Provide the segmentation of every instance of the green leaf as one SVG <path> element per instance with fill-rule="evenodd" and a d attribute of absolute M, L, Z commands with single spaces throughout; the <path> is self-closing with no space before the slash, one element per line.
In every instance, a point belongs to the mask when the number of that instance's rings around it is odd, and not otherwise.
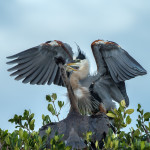
<path fill-rule="evenodd" d="M 34 117 L 34 113 L 32 113 L 29 117 L 28 121 L 30 124 L 30 122 Z"/>
<path fill-rule="evenodd" d="M 71 150 L 71 147 L 67 146 L 66 148 L 65 146 L 65 150 Z"/>
<path fill-rule="evenodd" d="M 98 141 L 96 139 L 95 146 L 97 150 L 98 148 Z"/>
<path fill-rule="evenodd" d="M 19 123 L 18 119 L 19 120 L 18 114 L 17 116 L 15 113 L 14 118 L 14 120 L 15 124 Z"/>
<path fill-rule="evenodd" d="M 12 123 L 14 123 L 14 119 L 9 119 L 8 121 Z"/>
<path fill-rule="evenodd" d="M 92 131 L 91 133 L 90 131 L 86 133 L 86 140 L 89 141 L 91 136 L 92 136 Z"/>
<path fill-rule="evenodd" d="M 53 145 L 53 141 L 55 140 L 51 139 L 50 142 L 51 145 Z"/>
<path fill-rule="evenodd" d="M 122 111 L 123 113 L 125 109 L 124 107 L 120 105 L 119 109 L 117 110 L 120 112 L 120 116 Z"/>
<path fill-rule="evenodd" d="M 24 131 L 23 134 L 24 139 L 27 139 L 28 138 L 28 134 L 27 131 Z"/>
<path fill-rule="evenodd" d="M 42 119 L 45 120 L 45 116 L 46 115 L 42 114 Z"/>
<path fill-rule="evenodd" d="M 122 107 L 126 107 L 126 105 L 125 100 L 121 100 L 121 103 L 120 103 Z"/>
<path fill-rule="evenodd" d="M 54 93 L 53 92 L 52 97 L 55 101 L 57 98 L 57 97 L 56 93 Z"/>
<path fill-rule="evenodd" d="M 10 140 L 8 135 L 5 139 L 5 141 L 9 146 L 10 144 Z"/>
<path fill-rule="evenodd" d="M 125 113 L 128 114 L 132 114 L 134 111 L 134 109 L 127 109 Z"/>
<path fill-rule="evenodd" d="M 141 120 L 137 120 L 139 126 L 141 127 L 142 123 Z"/>
<path fill-rule="evenodd" d="M 28 123 L 26 121 L 24 124 L 24 127 L 28 128 Z"/>
<path fill-rule="evenodd" d="M 23 119 L 27 120 L 29 115 L 29 111 L 28 110 L 24 110 L 24 114 L 23 114 L 25 118 Z"/>
<path fill-rule="evenodd" d="M 60 109 L 63 107 L 64 103 L 65 102 L 59 101 L 58 100 L 58 105 Z"/>
<path fill-rule="evenodd" d="M 115 140 L 115 149 L 119 149 L 118 148 L 119 141 L 117 140 Z"/>
<path fill-rule="evenodd" d="M 139 112 L 140 108 L 141 110 L 141 105 L 139 104 L 138 103 L 138 107 L 137 111 Z"/>
<path fill-rule="evenodd" d="M 141 146 L 141 150 L 144 150 L 145 146 L 145 142 L 143 141 L 142 140 L 140 144 Z"/>
<path fill-rule="evenodd" d="M 14 149 L 15 150 L 19 150 L 18 146 L 15 146 Z M 17 145 L 17 143 L 15 144 Z"/>
<path fill-rule="evenodd" d="M 6 130 L 2 133 L 3 137 L 4 137 L 8 135 L 8 130 Z M 1 129 L 1 131 L 2 131 L 2 130 Z"/>
<path fill-rule="evenodd" d="M 56 134 L 54 138 L 56 142 L 59 140 L 59 136 L 57 135 Z"/>
<path fill-rule="evenodd" d="M 119 115 L 119 113 L 117 109 L 115 107 L 114 112 L 116 115 Z"/>
<path fill-rule="evenodd" d="M 139 129 L 135 129 L 137 130 L 133 133 L 133 136 L 137 137 L 141 134 L 140 133 Z"/>
<path fill-rule="evenodd" d="M 119 135 L 119 138 L 123 138 L 123 137 L 125 134 L 124 130 L 123 132 L 122 130 Z"/>
<path fill-rule="evenodd" d="M 15 126 L 15 128 L 21 127 L 20 124 L 19 126 Z"/>
<path fill-rule="evenodd" d="M 123 124 L 125 123 L 121 124 L 122 127 L 126 127 L 127 125 L 128 124 Z"/>
<path fill-rule="evenodd" d="M 49 123 L 51 122 L 51 120 L 49 116 L 47 114 L 45 117 L 46 122 Z"/>
<path fill-rule="evenodd" d="M 51 98 L 51 96 L 50 95 L 46 95 L 46 100 L 50 102 L 52 101 Z"/>
<path fill-rule="evenodd" d="M 52 104 L 48 104 L 48 110 L 53 114 L 51 115 L 55 115 L 56 114 Z"/>
<path fill-rule="evenodd" d="M 126 124 L 130 124 L 131 123 L 131 119 L 130 116 L 127 116 L 126 120 Z"/>
<path fill-rule="evenodd" d="M 23 137 L 23 131 L 20 127 L 19 131 L 19 135 L 22 140 Z"/>
<path fill-rule="evenodd" d="M 35 124 L 34 126 L 35 119 L 33 119 L 29 124 L 30 129 L 33 130 L 34 130 L 34 128 Z"/>
<path fill-rule="evenodd" d="M 48 129 L 47 128 L 46 132 L 48 136 L 51 132 L 51 128 L 49 126 Z"/>
<path fill-rule="evenodd" d="M 150 116 L 150 112 L 148 112 L 144 114 L 144 119 L 145 121 L 149 121 Z"/>
<path fill-rule="evenodd" d="M 144 110 L 141 110 L 141 115 L 143 115 Z"/>
<path fill-rule="evenodd" d="M 115 118 L 116 116 L 116 115 L 112 113 L 108 113 L 106 114 L 108 117 Z"/>

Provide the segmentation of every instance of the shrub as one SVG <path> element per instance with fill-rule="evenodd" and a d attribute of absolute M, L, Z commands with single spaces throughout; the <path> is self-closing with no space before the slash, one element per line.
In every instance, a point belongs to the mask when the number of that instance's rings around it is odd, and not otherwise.
<path fill-rule="evenodd" d="M 113 118 L 113 123 L 115 132 L 110 128 L 109 132 L 103 142 L 104 142 L 103 150 L 116 150 L 120 149 L 124 150 L 135 150 L 133 149 L 149 150 L 150 148 L 150 121 L 149 123 L 150 116 L 150 112 L 146 112 L 145 114 L 143 109 L 142 109 L 140 104 L 138 104 L 137 112 L 139 113 L 137 120 L 136 129 L 131 128 L 129 132 L 126 132 L 122 130 L 130 124 L 131 124 L 132 120 L 130 116 L 134 111 L 134 109 L 126 109 L 125 105 L 125 101 L 123 100 L 120 104 L 119 108 L 108 112 L 106 116 Z M 34 131 L 35 122 L 34 115 L 30 110 L 24 110 L 24 111 L 23 115 L 19 115 L 15 114 L 13 118 L 8 121 L 16 124 L 16 130 L 11 133 L 8 132 L 8 130 L 4 130 L 0 129 L 0 149 L 4 150 L 8 149 L 13 150 L 32 150 L 49 149 L 47 148 L 46 147 L 46 142 L 48 138 L 48 137 L 51 133 L 51 128 L 48 128 L 48 129 L 45 136 L 41 138 L 38 131 Z M 48 102 L 48 106 L 47 108 L 49 112 L 59 120 L 59 117 L 61 109 L 64 105 L 64 102 L 60 101 L 57 101 L 57 95 L 53 93 L 52 95 L 48 95 L 47 94 L 46 99 Z M 63 136 L 64 135 L 59 135 L 56 133 L 53 139 L 50 140 L 51 149 L 56 150 L 69 150 L 72 148 L 64 145 L 66 144 L 61 140 Z M 89 132 L 85 135 L 85 139 L 87 142 L 87 149 L 90 149 L 91 145 L 90 138 L 92 134 L 93 133 Z M 46 115 L 42 114 L 43 125 L 45 125 L 51 122 L 50 115 Z M 99 147 L 99 143 L 97 140 L 95 144 L 96 149 L 100 149 Z M 56 102 L 59 107 L 59 110 L 56 110 Z"/>

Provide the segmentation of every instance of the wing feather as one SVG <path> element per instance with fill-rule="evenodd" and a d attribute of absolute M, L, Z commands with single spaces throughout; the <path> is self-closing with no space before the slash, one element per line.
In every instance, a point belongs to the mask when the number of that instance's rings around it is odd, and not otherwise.
<path fill-rule="evenodd" d="M 137 76 L 146 74 L 147 73 L 145 69 L 131 56 L 116 43 L 114 42 L 108 41 L 106 42 L 102 40 L 95 40 L 91 45 L 92 51 L 96 61 L 97 67 L 98 73 L 99 71 L 100 76 L 102 76 L 108 73 L 110 73 L 111 76 L 116 83 L 119 83 L 117 82 L 128 80 Z"/>
<path fill-rule="evenodd" d="M 47 81 L 48 81 L 52 74 L 55 68 L 55 62 L 53 62 L 49 65 L 51 66 L 47 71 L 44 76 L 40 81 L 39 83 L 38 81 L 38 84 L 42 84 Z"/>
<path fill-rule="evenodd" d="M 43 63 L 41 64 L 43 65 L 39 65 L 37 70 L 31 75 L 30 74 L 30 78 L 27 80 L 29 80 L 31 84 L 36 84 L 38 82 L 39 78 L 37 77 L 39 77 L 41 73 L 45 71 L 46 73 L 46 70 L 48 67 L 47 63 L 48 61 L 46 58 Z"/>
<path fill-rule="evenodd" d="M 38 53 L 37 48 L 39 47 L 37 46 L 32 48 L 31 48 L 24 51 L 8 57 L 6 58 L 11 59 L 18 57 L 24 58 L 29 56 L 30 57 L 33 53 L 34 55 Z"/>
<path fill-rule="evenodd" d="M 111 73 L 112 77 L 113 77 L 114 81 L 117 81 L 117 75 L 115 67 L 114 69 L 111 63 L 109 61 L 111 60 L 107 59 L 106 63 L 107 63 L 108 68 Z"/>
<path fill-rule="evenodd" d="M 115 49 L 104 49 L 104 48 L 99 51 L 102 53 L 103 58 L 107 65 L 111 75 L 114 81 L 117 82 L 128 80 L 135 77 L 139 75 L 143 75 L 146 74 L 146 70 L 133 58 L 124 50 L 121 48 L 119 47 Z"/>
<path fill-rule="evenodd" d="M 124 65 L 124 63 L 123 59 L 120 58 L 122 57 L 118 58 L 119 59 L 121 60 L 119 61 L 121 65 L 123 72 L 127 75 L 132 78 L 134 75 L 133 71 L 132 73 L 132 68 L 129 73 L 129 71 L 128 71 L 130 68 L 129 66 Z"/>
<path fill-rule="evenodd" d="M 53 71 L 50 78 L 49 77 L 48 85 L 50 85 L 53 81 L 56 75 L 58 69 L 58 66 L 56 64 L 55 66 L 57 69 L 53 70 Z"/>
<path fill-rule="evenodd" d="M 32 85 L 33 83 L 32 82 L 37 75 L 42 71 L 43 66 L 37 66 L 36 70 L 34 72 L 33 70 L 31 74 L 30 72 L 30 75 L 26 77 L 23 81 L 23 83 L 28 83 L 29 81 Z"/>
<path fill-rule="evenodd" d="M 58 85 L 57 84 L 59 83 L 60 77 L 60 72 L 61 74 L 60 69 L 59 67 L 56 75 L 56 76 L 54 80 L 54 84 Z"/>
<path fill-rule="evenodd" d="M 117 73 L 117 75 L 118 73 L 122 80 L 125 80 L 129 78 L 130 76 L 129 77 L 122 65 L 118 63 L 119 62 L 115 60 L 117 59 L 112 58 L 112 63 L 114 66 L 116 70 Z M 117 71 L 120 70 L 119 72 Z"/>
<path fill-rule="evenodd" d="M 40 56 L 41 55 L 35 55 L 37 56 L 32 56 L 29 60 L 24 62 L 25 63 L 19 62 L 17 62 L 19 63 L 15 66 L 7 70 L 10 71 L 21 70 L 28 67 L 29 66 L 37 62 Z M 9 62 L 8 61 L 8 63 L 9 63 Z"/>
<path fill-rule="evenodd" d="M 31 48 L 17 54 L 8 57 L 6 58 L 13 59 L 12 61 L 7 62 L 7 64 L 14 64 L 16 65 L 11 68 L 7 70 L 9 71 L 13 71 L 14 72 L 10 75 L 12 76 L 16 76 L 15 80 L 19 80 L 23 79 L 23 83 L 38 84 L 44 84 L 46 83 L 50 85 L 52 83 L 59 85 L 63 85 L 63 82 L 62 82 L 60 70 L 58 66 L 55 62 L 54 58 L 57 57 L 61 56 L 65 61 L 69 61 L 73 59 L 73 53 L 71 48 L 68 44 L 60 42 L 61 41 L 53 41 L 51 42 L 47 42 L 38 46 Z"/>
<path fill-rule="evenodd" d="M 42 70 L 41 71 L 34 80 L 31 81 L 31 84 L 39 84 L 42 79 L 46 80 L 45 79 L 45 77 L 48 73 L 48 71 L 52 68 L 49 67 L 51 63 L 51 61 L 48 61 L 48 63 L 44 65 Z"/>

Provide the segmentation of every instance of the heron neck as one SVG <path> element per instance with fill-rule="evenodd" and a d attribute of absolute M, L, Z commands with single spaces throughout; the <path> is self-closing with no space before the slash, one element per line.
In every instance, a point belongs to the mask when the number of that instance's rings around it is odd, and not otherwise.
<path fill-rule="evenodd" d="M 84 61 L 80 67 L 78 71 L 74 71 L 71 76 L 70 78 L 70 82 L 73 89 L 76 89 L 80 87 L 79 81 L 84 79 L 88 76 L 89 72 L 89 64 L 88 60 L 84 60 Z"/>

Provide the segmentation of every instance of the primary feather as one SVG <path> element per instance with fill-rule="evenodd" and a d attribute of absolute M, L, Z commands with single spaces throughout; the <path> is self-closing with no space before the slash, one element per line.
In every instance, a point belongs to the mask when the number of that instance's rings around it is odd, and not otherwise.
<path fill-rule="evenodd" d="M 65 61 L 71 61 L 73 56 L 73 53 L 71 48 L 68 44 L 60 42 L 61 41 L 49 41 L 39 45 L 39 46 L 34 47 L 14 55 L 6 58 L 13 59 L 12 61 L 7 62 L 7 64 L 16 64 L 15 66 L 7 70 L 9 71 L 13 71 L 14 72 L 10 75 L 12 76 L 16 76 L 15 80 L 19 80 L 23 79 L 22 83 L 26 83 L 42 85 L 47 83 L 49 85 L 53 83 L 55 84 L 64 86 L 63 82 L 61 78 L 60 70 L 58 66 L 55 62 L 55 57 L 63 57 Z"/>

